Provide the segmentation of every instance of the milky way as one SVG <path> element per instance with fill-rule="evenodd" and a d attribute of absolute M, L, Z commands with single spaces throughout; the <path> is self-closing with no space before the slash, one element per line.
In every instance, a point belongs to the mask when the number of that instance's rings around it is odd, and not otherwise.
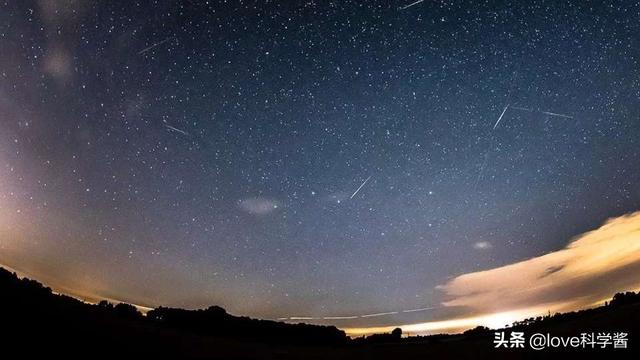
<path fill-rule="evenodd" d="M 631 2 L 603 4 L 531 1 L 495 4 L 476 1 L 303 1 L 208 1 L 44 1 L 5 1 L 0 7 L 0 262 L 78 296 L 124 300 L 147 306 L 201 307 L 218 304 L 233 313 L 265 318 L 314 317 L 321 323 L 374 326 L 447 319 L 465 310 L 441 305 L 448 299 L 440 286 L 458 275 L 498 267 L 563 248 L 573 236 L 597 227 L 607 219 L 640 209 L 640 73 L 639 6 Z"/>

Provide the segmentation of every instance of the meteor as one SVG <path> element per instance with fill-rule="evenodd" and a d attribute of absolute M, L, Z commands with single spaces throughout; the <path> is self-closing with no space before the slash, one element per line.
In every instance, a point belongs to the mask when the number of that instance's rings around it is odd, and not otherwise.
<path fill-rule="evenodd" d="M 400 7 L 399 10 L 404 10 L 415 5 L 422 3 L 425 0 L 418 0 L 405 6 Z"/>
<path fill-rule="evenodd" d="M 493 128 L 495 130 L 504 115 L 509 107 L 509 105 L 506 105 L 504 109 L 499 117 L 496 122 Z"/>
<path fill-rule="evenodd" d="M 163 40 L 148 47 L 143 49 L 137 53 L 139 54 L 137 55 L 141 55 L 148 51 L 173 39 L 174 37 L 174 35 Z"/>
<path fill-rule="evenodd" d="M 168 130 L 178 132 L 184 135 L 188 136 L 188 133 L 186 131 L 179 129 L 167 124 L 165 124 L 165 126 Z"/>
<path fill-rule="evenodd" d="M 556 113 L 544 111 L 541 111 L 541 113 L 546 115 L 560 117 L 573 119 L 573 116 L 572 116 Z"/>
<path fill-rule="evenodd" d="M 573 119 L 574 117 L 573 116 L 557 113 L 546 111 L 539 110 L 535 110 L 530 108 L 515 106 L 510 106 L 511 109 L 532 112 L 538 112 L 546 115 L 560 117 Z"/>
<path fill-rule="evenodd" d="M 371 176 L 369 176 L 351 196 L 350 199 L 354 199 L 353 198 L 364 186 L 371 178 Z"/>

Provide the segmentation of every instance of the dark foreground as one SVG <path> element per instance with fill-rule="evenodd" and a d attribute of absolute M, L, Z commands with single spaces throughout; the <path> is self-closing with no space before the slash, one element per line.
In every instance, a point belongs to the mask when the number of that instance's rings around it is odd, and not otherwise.
<path fill-rule="evenodd" d="M 64 358 L 73 357 L 122 357 L 127 356 L 235 359 L 426 359 L 442 358 L 467 359 L 489 358 L 494 359 L 567 357 L 578 358 L 593 355 L 610 358 L 637 358 L 640 346 L 640 294 L 629 293 L 616 295 L 608 305 L 593 309 L 527 320 L 504 331 L 507 340 L 511 331 L 524 332 L 526 337 L 536 333 L 549 333 L 554 336 L 578 336 L 582 333 L 627 333 L 625 348 L 614 349 L 612 340 L 603 351 L 596 343 L 594 349 L 543 350 L 494 348 L 494 330 L 479 328 L 457 335 L 439 335 L 423 337 L 401 338 L 390 334 L 352 340 L 335 327 L 287 324 L 230 315 L 218 307 L 195 311 L 161 308 L 156 309 L 143 316 L 132 306 L 126 304 L 114 305 L 104 302 L 97 305 L 90 305 L 69 297 L 53 294 L 51 290 L 32 280 L 20 279 L 14 274 L 0 268 L 0 318 L 3 334 L 0 341 L 3 354 L 60 356 Z"/>

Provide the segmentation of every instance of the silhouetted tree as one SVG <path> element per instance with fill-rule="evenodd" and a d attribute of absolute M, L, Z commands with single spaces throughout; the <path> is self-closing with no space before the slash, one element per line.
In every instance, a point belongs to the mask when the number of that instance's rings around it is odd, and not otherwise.
<path fill-rule="evenodd" d="M 130 304 L 124 303 L 118 303 L 113 309 L 116 315 L 125 318 L 134 319 L 143 317 L 142 316 L 142 314 L 138 311 L 136 307 Z"/>
<path fill-rule="evenodd" d="M 478 326 L 476 327 L 468 330 L 463 333 L 466 335 L 470 335 L 485 334 L 491 330 L 487 327 L 483 326 Z"/>
<path fill-rule="evenodd" d="M 623 293 L 616 293 L 611 300 L 608 305 L 611 306 L 616 306 L 627 305 L 631 304 L 640 303 L 640 293 L 630 292 L 625 292 Z"/>
<path fill-rule="evenodd" d="M 101 300 L 97 305 L 100 309 L 113 310 L 114 306 L 113 304 L 106 300 Z"/>

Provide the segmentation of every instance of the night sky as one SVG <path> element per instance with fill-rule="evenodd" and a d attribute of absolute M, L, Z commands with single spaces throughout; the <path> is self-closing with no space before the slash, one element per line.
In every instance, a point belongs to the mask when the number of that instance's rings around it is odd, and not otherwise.
<path fill-rule="evenodd" d="M 448 298 L 439 286 L 459 275 L 502 266 L 562 248 L 575 236 L 600 226 L 607 219 L 640 209 L 640 6 L 635 2 L 541 1 L 512 2 L 450 1 L 392 1 L 53 1 L 4 1 L 0 6 L 0 262 L 75 295 L 126 301 L 146 306 L 204 307 L 219 304 L 232 313 L 264 318 L 348 316 L 392 312 L 400 314 L 350 319 L 313 320 L 343 326 L 368 326 L 441 319 L 471 311 L 441 305 Z M 436 309 L 401 313 L 427 307 Z"/>

